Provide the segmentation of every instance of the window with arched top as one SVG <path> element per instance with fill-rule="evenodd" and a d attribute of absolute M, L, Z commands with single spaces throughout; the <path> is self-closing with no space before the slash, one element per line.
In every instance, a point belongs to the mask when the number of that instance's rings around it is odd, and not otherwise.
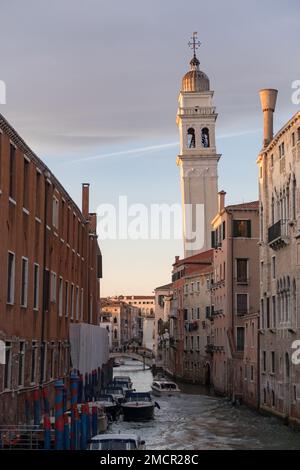
<path fill-rule="evenodd" d="M 203 128 L 201 132 L 201 139 L 202 147 L 207 148 L 211 147 L 210 146 L 209 128 Z"/>
<path fill-rule="evenodd" d="M 187 144 L 188 148 L 195 148 L 196 141 L 195 140 L 195 129 L 191 127 L 191 128 L 188 129 L 187 134 Z"/>

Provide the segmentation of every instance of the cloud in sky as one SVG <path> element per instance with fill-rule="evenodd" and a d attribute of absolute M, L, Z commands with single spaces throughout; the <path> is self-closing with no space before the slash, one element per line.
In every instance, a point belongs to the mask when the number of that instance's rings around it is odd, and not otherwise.
<path fill-rule="evenodd" d="M 109 2 L 105 0 L 25 0 L 0 0 L 0 79 L 6 82 L 7 102 L 0 110 L 32 148 L 43 158 L 79 204 L 80 198 L 80 182 L 91 181 L 91 204 L 95 209 L 100 201 L 110 202 L 120 194 L 129 194 L 135 201 L 180 201 L 179 173 L 175 163 L 178 143 L 178 131 L 176 125 L 177 99 L 182 77 L 188 69 L 191 56 L 187 43 L 193 31 L 198 31 L 202 45 L 198 52 L 202 70 L 209 76 L 218 113 L 217 130 L 218 151 L 223 154 L 219 165 L 220 183 L 234 202 L 257 196 L 256 156 L 262 141 L 262 115 L 257 91 L 267 86 L 280 89 L 274 128 L 279 128 L 298 109 L 291 102 L 291 83 L 300 78 L 298 46 L 300 41 L 300 2 L 296 0 L 226 0 L 190 0 L 186 2 L 179 0 L 132 0 Z M 150 293 L 155 286 L 169 281 L 171 263 L 182 247 L 178 245 L 156 244 L 152 247 L 125 245 L 103 244 L 105 273 L 103 295 L 118 292 Z M 128 263 L 132 264 L 135 270 L 127 273 Z M 242 178 L 247 173 L 247 187 Z"/>
<path fill-rule="evenodd" d="M 271 86 L 280 88 L 279 103 L 283 108 L 292 108 L 289 97 L 291 81 L 300 78 L 300 74 L 295 47 L 299 42 L 300 20 L 300 3 L 296 0 L 285 1 L 284 7 L 280 0 L 251 1 L 237 0 L 218 1 L 191 0 L 187 3 L 177 0 L 142 2 L 138 0 L 117 1 L 112 4 L 102 0 L 88 0 L 83 4 L 81 0 L 55 0 L 50 2 L 2 0 L 0 25 L 1 59 L 0 78 L 7 83 L 7 105 L 4 112 L 37 146 L 39 151 L 56 154 L 60 148 L 83 154 L 98 153 L 100 146 L 120 140 L 132 141 L 176 135 L 175 117 L 181 78 L 188 68 L 191 55 L 187 42 L 192 32 L 198 30 L 202 45 L 198 52 L 202 69 L 210 76 L 212 88 L 216 90 L 216 98 L 220 115 L 219 131 L 230 132 L 237 127 L 241 130 L 259 127 L 256 116 L 259 106 L 257 91 L 262 87 Z"/>
<path fill-rule="evenodd" d="M 128 149 L 129 150 L 123 150 L 116 152 L 114 152 L 87 157 L 83 159 L 79 159 L 71 161 L 67 161 L 66 164 L 83 163 L 96 160 L 100 160 L 113 157 L 126 156 L 130 156 L 134 155 L 139 158 L 142 154 L 150 152 L 156 152 L 170 148 L 177 147 L 179 142 L 172 142 L 172 143 L 153 145 L 145 147 Z"/>

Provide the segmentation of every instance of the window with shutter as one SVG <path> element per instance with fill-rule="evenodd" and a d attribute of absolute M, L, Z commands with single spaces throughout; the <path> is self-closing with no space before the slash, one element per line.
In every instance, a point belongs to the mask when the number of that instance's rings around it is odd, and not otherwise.
<path fill-rule="evenodd" d="M 211 234 L 211 246 L 212 248 L 216 248 L 216 235 L 215 231 L 212 231 Z"/>
<path fill-rule="evenodd" d="M 100 255 L 97 255 L 97 275 L 98 279 L 102 278 L 102 254 L 98 254 Z"/>
<path fill-rule="evenodd" d="M 44 310 L 47 311 L 48 311 L 49 307 L 50 291 L 50 275 L 49 270 L 45 270 L 44 273 Z"/>
<path fill-rule="evenodd" d="M 245 331 L 244 327 L 237 327 L 237 351 L 244 351 Z"/>
<path fill-rule="evenodd" d="M 227 222 L 223 221 L 222 226 L 222 239 L 224 240 L 226 237 L 226 223 Z"/>
<path fill-rule="evenodd" d="M 237 264 L 237 282 L 240 283 L 247 283 L 248 279 L 248 259 L 238 259 L 236 260 Z"/>
<path fill-rule="evenodd" d="M 239 315 L 243 315 L 248 313 L 248 294 L 237 294 L 237 298 L 236 296 L 237 302 L 237 314 Z"/>
<path fill-rule="evenodd" d="M 251 220 L 234 220 L 233 223 L 233 236 L 237 238 L 238 237 L 247 238 L 251 238 Z"/>

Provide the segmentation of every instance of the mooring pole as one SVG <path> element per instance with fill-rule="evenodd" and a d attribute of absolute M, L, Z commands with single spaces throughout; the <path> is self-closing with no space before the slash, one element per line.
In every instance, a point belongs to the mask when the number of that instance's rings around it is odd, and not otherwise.
<path fill-rule="evenodd" d="M 57 380 L 55 383 L 55 450 L 62 450 L 63 448 L 64 427 L 63 410 L 63 394 L 64 384 L 62 380 Z"/>
<path fill-rule="evenodd" d="M 71 389 L 71 448 L 72 450 L 76 449 L 77 436 L 76 415 L 77 404 L 78 394 L 78 378 L 79 380 L 77 373 L 72 372 L 70 377 Z"/>

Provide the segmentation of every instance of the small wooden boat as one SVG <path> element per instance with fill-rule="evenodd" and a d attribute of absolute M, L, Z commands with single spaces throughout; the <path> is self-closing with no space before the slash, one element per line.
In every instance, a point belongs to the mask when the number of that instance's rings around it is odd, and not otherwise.
<path fill-rule="evenodd" d="M 117 358 L 119 359 L 115 358 L 113 363 L 113 367 L 119 367 L 123 365 L 125 365 L 125 361 L 123 359 L 119 358 Z"/>
<path fill-rule="evenodd" d="M 181 392 L 178 386 L 175 382 L 170 381 L 166 379 L 158 379 L 153 382 L 151 387 L 152 389 L 153 394 L 157 396 L 172 396 L 177 395 Z"/>
<path fill-rule="evenodd" d="M 145 450 L 145 441 L 141 440 L 140 437 L 134 434 L 121 434 L 112 434 L 98 435 L 93 437 L 89 442 L 88 446 L 88 450 Z"/>
<path fill-rule="evenodd" d="M 150 393 L 146 392 L 127 392 L 126 397 L 126 401 L 122 405 L 122 410 L 124 417 L 124 421 L 142 421 L 149 420 L 154 418 L 154 408 L 159 407 L 158 403 L 152 401 Z"/>

